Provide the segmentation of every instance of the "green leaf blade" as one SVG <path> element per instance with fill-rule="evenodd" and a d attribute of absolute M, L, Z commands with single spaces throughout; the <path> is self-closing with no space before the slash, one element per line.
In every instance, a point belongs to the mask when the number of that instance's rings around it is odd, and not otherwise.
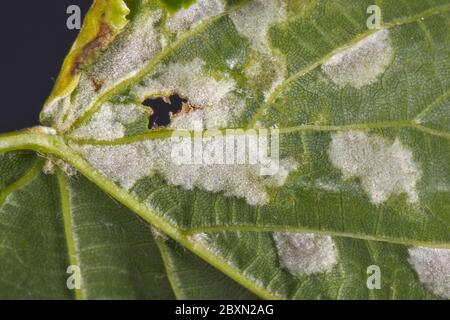
<path fill-rule="evenodd" d="M 5 256 L 2 297 L 101 299 L 235 299 L 272 298 L 287 299 L 435 299 L 448 297 L 447 284 L 450 216 L 450 119 L 449 115 L 450 79 L 450 33 L 450 6 L 446 0 L 377 1 L 382 16 L 379 28 L 371 29 L 368 23 L 372 1 L 317 0 L 311 1 L 270 0 L 226 1 L 219 0 L 175 1 L 144 0 L 140 1 L 116 1 L 111 9 L 100 2 L 90 10 L 84 25 L 95 31 L 108 11 L 115 19 L 106 19 L 106 23 L 118 23 L 113 34 L 87 54 L 80 46 L 83 67 L 66 77 L 79 52 L 70 52 L 58 83 L 41 116 L 52 128 L 41 127 L 0 137 L 0 187 L 0 226 L 4 235 L 0 255 Z M 190 136 L 238 128 L 237 138 L 249 131 L 266 128 L 279 133 L 280 169 L 273 177 L 257 174 L 259 166 L 221 166 L 172 162 L 173 134 L 184 128 Z M 175 94 L 184 100 L 180 111 L 167 111 L 168 124 L 150 123 L 152 117 L 160 117 L 153 100 L 161 100 L 168 106 Z M 67 267 L 80 266 L 82 287 L 72 291 L 67 288 Z M 381 267 L 381 289 L 367 288 L 369 266 Z M 77 43 L 97 41 L 96 32 L 82 32 Z M 45 262 L 27 274 L 27 266 L 40 262 L 37 253 Z M 315 253 L 301 246 L 307 242 L 317 247 Z M 23 280 L 14 286 L 14 276 Z M 304 255 L 292 264 L 289 259 Z"/>

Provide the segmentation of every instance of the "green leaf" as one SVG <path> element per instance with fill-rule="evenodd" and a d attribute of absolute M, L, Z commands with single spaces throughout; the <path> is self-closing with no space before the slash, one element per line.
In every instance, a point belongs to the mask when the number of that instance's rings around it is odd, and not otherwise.
<path fill-rule="evenodd" d="M 98 298 L 245 298 L 328 299 L 426 299 L 449 298 L 450 152 L 450 33 L 450 6 L 446 0 L 379 1 L 374 9 L 372 1 L 319 0 L 177 1 L 118 1 L 112 8 L 96 2 L 87 16 L 82 32 L 63 66 L 59 80 L 40 117 L 46 126 L 0 136 L 0 199 L 4 213 L 0 219 L 14 219 L 0 224 L 5 230 L 5 263 L 0 264 L 4 281 L 12 287 L 19 276 L 23 285 L 0 293 L 8 296 Z M 233 164 L 174 163 L 173 152 L 177 144 L 172 138 L 181 131 L 195 141 L 207 137 L 219 142 L 232 129 L 231 139 L 247 139 L 249 130 L 279 134 L 279 160 L 279 170 L 268 176 L 261 175 L 261 164 Z M 89 49 L 96 33 L 89 29 L 106 22 L 115 26 L 114 35 L 93 50 Z M 82 284 L 81 290 L 67 291 L 64 272 L 68 265 L 80 265 Z M 368 267 L 377 265 L 381 271 L 381 289 L 367 289 Z M 12 249 L 29 240 L 39 245 L 39 256 L 31 249 Z M 370 27 L 371 15 L 379 9 L 381 21 L 375 29 Z M 26 266 L 35 265 L 39 258 L 41 271 L 26 273 Z M 159 114 L 156 99 L 166 108 L 174 108 L 171 113 Z M 182 108 L 175 109 L 176 97 L 184 99 Z M 205 139 L 204 149 L 212 148 L 214 140 Z M 74 74 L 66 74 L 83 57 Z M 11 233 L 29 227 L 27 233 Z M 32 216 L 25 206 L 40 214 Z M 35 227 L 45 222 L 45 228 Z"/>
<path fill-rule="evenodd" d="M 0 297 L 10 299 L 73 299 L 173 299 L 175 293 L 170 285 L 166 271 L 169 266 L 164 263 L 154 237 L 148 225 L 123 206 L 109 197 L 93 184 L 81 176 L 69 177 L 58 171 L 56 176 L 42 173 L 43 162 L 39 160 L 27 171 L 15 166 L 17 180 L 2 189 L 2 200 L 0 210 L 1 247 L 0 282 Z M 219 283 L 231 289 L 237 284 L 213 269 L 186 252 L 174 257 L 178 269 L 187 264 L 190 268 L 189 273 L 200 273 L 212 283 Z M 202 292 L 196 291 L 189 279 L 184 279 L 183 270 L 179 270 L 180 280 L 176 287 L 183 292 L 183 298 L 200 298 Z M 9 158 L 2 165 L 7 161 L 23 165 L 28 164 L 30 155 L 9 153 L 1 156 Z M 69 290 L 67 283 L 72 274 L 79 275 L 80 289 Z M 251 297 L 241 288 L 236 288 L 234 292 L 245 297 Z M 2 177 L 8 175 L 8 167 L 1 166 Z M 71 266 L 79 267 L 77 273 L 67 270 Z"/>
<path fill-rule="evenodd" d="M 161 3 L 166 7 L 169 12 L 173 13 L 181 9 L 182 8 L 187 8 L 194 3 L 195 3 L 196 0 L 161 0 Z"/>
<path fill-rule="evenodd" d="M 337 237 L 333 239 L 338 257 L 330 271 L 307 274 L 292 274 L 288 270 L 280 268 L 279 252 L 274 242 L 274 238 L 270 233 L 242 232 L 221 232 L 202 236 L 202 245 L 222 259 L 229 268 L 241 273 L 266 296 L 285 299 L 437 299 L 416 278 L 414 270 L 407 261 L 408 255 L 405 246 Z M 379 266 L 381 271 L 381 288 L 377 290 L 371 290 L 367 288 L 368 266 Z M 315 261 L 316 265 L 311 265 L 312 269 L 316 268 L 320 261 Z"/>
<path fill-rule="evenodd" d="M 159 246 L 166 268 L 167 274 L 171 283 L 177 299 L 197 299 L 242 300 L 255 300 L 257 297 L 235 282 L 197 257 L 188 252 L 187 250 L 172 240 L 160 237 L 156 239 Z"/>
<path fill-rule="evenodd" d="M 51 94 L 47 100 L 46 104 L 50 104 L 64 96 L 70 95 L 78 84 L 80 69 L 101 50 L 107 47 L 108 45 L 127 23 L 127 19 L 125 18 L 129 11 L 123 0 L 113 0 L 109 1 L 101 0 L 96 0 L 93 4 L 86 17 L 85 22 L 77 38 L 63 64 L 62 69 Z"/>

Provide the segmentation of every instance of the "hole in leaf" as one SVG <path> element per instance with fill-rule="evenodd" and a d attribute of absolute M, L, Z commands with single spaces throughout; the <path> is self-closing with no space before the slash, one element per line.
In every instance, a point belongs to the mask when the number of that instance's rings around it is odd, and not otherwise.
<path fill-rule="evenodd" d="M 145 99 L 142 104 L 151 108 L 153 112 L 149 119 L 149 123 L 148 125 L 149 129 L 167 126 L 170 122 L 171 118 L 175 115 L 183 111 L 183 104 L 187 103 L 188 100 L 179 96 L 178 94 L 174 94 L 167 97 L 153 97 Z"/>

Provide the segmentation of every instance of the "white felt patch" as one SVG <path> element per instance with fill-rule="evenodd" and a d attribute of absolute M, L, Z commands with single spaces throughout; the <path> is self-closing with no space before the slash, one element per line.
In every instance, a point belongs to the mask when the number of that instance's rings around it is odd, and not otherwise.
<path fill-rule="evenodd" d="M 366 37 L 354 45 L 339 52 L 334 55 L 322 65 L 322 70 L 331 78 L 333 82 L 341 86 L 349 85 L 358 88 L 368 85 L 376 81 L 379 76 L 385 71 L 390 61 L 393 51 L 389 39 L 389 31 L 386 29 L 382 29 Z"/>
<path fill-rule="evenodd" d="M 96 168 L 128 190 L 140 179 L 156 172 L 162 174 L 169 184 L 179 186 L 191 190 L 195 187 L 212 192 L 222 192 L 227 196 L 243 198 L 251 205 L 261 205 L 266 203 L 270 200 L 266 188 L 283 186 L 290 172 L 297 168 L 297 162 L 292 159 L 282 159 L 276 163 L 278 170 L 271 176 L 261 176 L 261 169 L 263 165 L 258 163 L 254 164 L 210 164 L 206 163 L 194 164 L 178 164 L 174 162 L 173 153 L 175 143 L 170 139 L 163 140 L 151 140 L 121 145 L 105 146 L 84 145 L 84 146 L 72 145 Z M 208 153 L 208 149 L 213 149 L 215 143 L 221 140 L 217 139 L 204 144 L 204 155 Z M 273 160 L 269 159 L 268 166 L 274 165 Z"/>
<path fill-rule="evenodd" d="M 231 79 L 216 79 L 208 75 L 203 72 L 204 61 L 199 59 L 195 59 L 188 63 L 173 63 L 163 67 L 164 69 L 155 73 L 159 76 L 153 77 L 149 77 L 145 80 L 144 84 L 134 89 L 139 99 L 144 100 L 147 96 L 175 93 L 187 98 L 191 104 L 199 108 L 193 111 L 174 118 L 171 124 L 171 128 L 182 129 L 199 129 L 194 126 L 199 123 L 206 128 L 212 128 L 225 127 L 231 123 L 229 122 L 242 112 L 243 108 L 243 102 L 232 95 L 232 93 L 235 89 L 235 82 Z"/>
<path fill-rule="evenodd" d="M 286 3 L 281 0 L 256 0 L 252 1 L 249 1 L 236 11 L 229 14 L 235 26 L 239 33 L 246 37 L 251 41 L 253 49 L 260 51 L 270 51 L 267 36 L 269 28 L 274 24 L 284 21 L 287 16 Z"/>
<path fill-rule="evenodd" d="M 97 96 L 107 90 L 118 81 L 131 77 L 162 49 L 161 46 L 160 36 L 155 28 L 155 24 L 160 20 L 163 11 L 159 10 L 158 11 L 150 12 L 137 16 L 133 22 L 128 24 L 125 28 L 102 54 L 98 58 L 93 64 L 88 73 L 85 72 L 81 73 L 76 95 L 73 99 L 69 97 L 58 103 L 53 107 L 49 107 L 50 113 L 56 113 L 55 109 L 66 108 L 63 106 L 56 106 L 65 103 L 70 100 L 70 111 L 67 115 L 67 119 L 58 119 L 58 129 L 64 130 L 83 114 Z"/>
<path fill-rule="evenodd" d="M 358 131 L 349 131 L 332 134 L 329 156 L 332 164 L 341 170 L 345 180 L 352 177 L 358 177 L 361 181 L 362 188 L 367 192 L 372 203 L 376 204 L 380 204 L 384 202 L 392 195 L 405 193 L 410 204 L 418 201 L 418 194 L 416 189 L 416 185 L 421 175 L 418 165 L 414 161 L 412 152 L 401 143 L 399 139 L 391 142 L 379 136 L 373 135 L 368 135 L 364 132 Z"/>
<path fill-rule="evenodd" d="M 176 33 L 180 33 L 191 28 L 207 19 L 220 14 L 224 11 L 224 6 L 221 0 L 197 0 L 197 2 L 185 9 L 181 9 L 172 16 L 167 19 L 167 25 L 170 31 Z"/>
<path fill-rule="evenodd" d="M 88 122 L 75 130 L 71 134 L 72 137 L 84 139 L 107 140 L 111 140 L 121 138 L 125 135 L 126 125 L 137 121 L 141 117 L 146 115 L 144 111 L 133 104 L 125 105 L 117 105 L 106 103 L 98 110 Z"/>
<path fill-rule="evenodd" d="M 277 87 L 286 79 L 287 69 L 284 57 L 266 52 L 259 53 L 249 62 L 244 71 L 245 76 L 249 79 L 251 84 L 256 86 L 263 85 L 264 96 L 267 100 Z"/>
<path fill-rule="evenodd" d="M 409 254 L 409 258 L 408 260 L 417 272 L 420 281 L 435 294 L 442 297 L 450 299 L 450 249 L 431 248 L 417 247 L 408 250 Z"/>
<path fill-rule="evenodd" d="M 337 262 L 337 251 L 334 242 L 330 236 L 324 236 L 311 233 L 300 233 L 278 232 L 273 234 L 280 261 L 280 265 L 294 275 L 299 276 L 322 272 L 329 272 Z"/>

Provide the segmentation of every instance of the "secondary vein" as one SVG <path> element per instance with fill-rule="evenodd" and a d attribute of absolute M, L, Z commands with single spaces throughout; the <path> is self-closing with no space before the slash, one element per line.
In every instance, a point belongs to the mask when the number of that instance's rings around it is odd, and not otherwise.
<path fill-rule="evenodd" d="M 79 263 L 79 259 L 77 247 L 74 235 L 73 215 L 72 215 L 70 195 L 68 179 L 66 175 L 58 169 L 56 174 L 57 176 L 60 194 L 61 208 L 63 216 L 63 220 L 65 236 L 69 261 L 69 265 L 76 266 L 80 267 Z M 74 295 L 76 300 L 83 300 L 84 298 L 82 289 L 74 288 Z"/>
<path fill-rule="evenodd" d="M 249 123 L 248 127 L 253 127 L 253 126 L 259 118 L 277 97 L 281 95 L 289 84 L 318 67 L 343 48 L 350 46 L 358 42 L 378 30 L 370 30 L 357 35 L 350 41 L 338 47 L 330 52 L 304 68 L 303 68 L 286 79 L 280 84 L 255 113 Z M 420 19 L 442 13 L 450 10 L 450 4 L 429 10 L 417 15 L 387 23 L 381 26 L 383 28 L 390 29 L 390 28 L 406 24 L 418 22 Z"/>
<path fill-rule="evenodd" d="M 3 205 L 6 200 L 8 196 L 17 190 L 25 186 L 33 180 L 40 171 L 43 165 L 43 160 L 39 160 L 32 166 L 33 167 L 29 170 L 17 180 L 2 190 L 1 189 L 0 196 L 0 206 Z"/>

